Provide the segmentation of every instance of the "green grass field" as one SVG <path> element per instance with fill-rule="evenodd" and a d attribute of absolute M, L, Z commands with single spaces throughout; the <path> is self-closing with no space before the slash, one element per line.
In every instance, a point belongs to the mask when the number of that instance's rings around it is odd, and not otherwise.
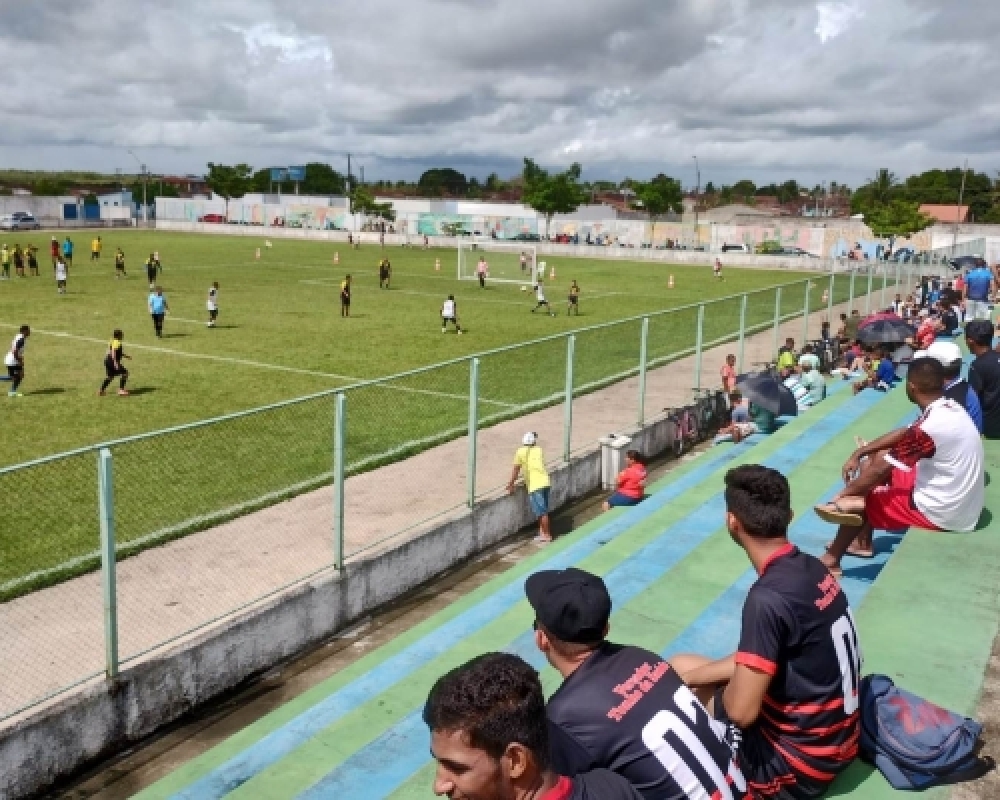
<path fill-rule="evenodd" d="M 382 253 L 375 245 L 352 251 L 340 244 L 275 239 L 267 249 L 263 237 L 232 237 L 107 230 L 101 262 L 90 262 L 90 234 L 79 233 L 67 296 L 57 295 L 47 252 L 48 235 L 4 234 L 0 241 L 38 244 L 42 275 L 0 283 L 0 333 L 12 339 L 19 324 L 32 325 L 21 398 L 0 397 L 6 403 L 0 463 L 9 465 L 57 452 L 256 407 L 579 328 L 803 279 L 806 275 L 785 271 L 727 270 L 725 282 L 715 281 L 709 268 L 547 257 L 559 277 L 547 287 L 557 317 L 530 314 L 534 298 L 511 284 L 495 284 L 482 291 L 475 282 L 455 280 L 455 251 L 386 248 L 393 265 L 392 290 L 379 290 L 376 266 Z M 326 396 L 266 413 L 114 447 L 117 541 L 123 555 L 330 481 L 334 399 Z M 0 600 L 95 566 L 98 538 L 95 453 L 88 452 L 31 469 L 0 475 L 6 526 L 0 537 Z M 356 472 L 460 434 L 468 413 L 469 361 L 348 393 L 347 460 Z M 551 402 L 564 386 L 566 341 L 558 338 L 482 359 L 479 418 L 487 424 Z M 637 366 L 639 321 L 578 335 L 574 384 L 581 392 Z M 691 309 L 650 319 L 649 359 L 665 360 L 695 345 L 696 311 Z M 132 397 L 98 396 L 107 341 L 116 326 L 125 330 Z M 165 268 L 160 280 L 170 306 L 163 340 L 155 338 L 146 305 L 148 290 L 142 263 L 156 249 Z M 705 341 L 736 334 L 740 300 L 708 305 Z M 447 294 L 455 294 L 465 335 L 441 334 L 439 308 Z M 749 326 L 774 319 L 774 291 L 751 296 Z M 205 293 L 213 280 L 221 283 L 219 328 L 206 329 Z M 338 284 L 348 271 L 355 279 L 351 319 L 339 317 Z M 582 285 L 581 315 L 566 317 L 565 291 L 574 277 Z M 802 310 L 804 282 L 783 292 L 783 313 Z M 113 248 L 120 245 L 127 255 L 128 280 L 114 279 Z M 824 278 L 810 297 L 813 309 L 820 308 Z M 834 293 L 846 297 L 846 277 Z M 676 288 L 667 289 L 668 274 L 675 276 Z"/>

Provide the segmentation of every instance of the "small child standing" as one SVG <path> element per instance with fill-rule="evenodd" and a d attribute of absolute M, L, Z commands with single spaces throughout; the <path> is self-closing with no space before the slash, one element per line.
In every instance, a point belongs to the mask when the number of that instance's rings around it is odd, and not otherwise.
<path fill-rule="evenodd" d="M 208 292 L 206 307 L 209 315 L 209 319 L 207 323 L 207 327 L 215 327 L 218 315 L 218 295 L 219 283 L 214 281 Z"/>

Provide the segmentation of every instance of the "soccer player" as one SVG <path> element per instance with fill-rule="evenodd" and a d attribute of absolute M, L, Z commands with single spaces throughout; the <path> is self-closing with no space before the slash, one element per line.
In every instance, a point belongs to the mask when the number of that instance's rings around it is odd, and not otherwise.
<path fill-rule="evenodd" d="M 209 315 L 209 319 L 207 323 L 207 327 L 216 327 L 216 323 L 218 315 L 218 297 L 219 283 L 214 281 L 208 292 L 206 307 Z"/>
<path fill-rule="evenodd" d="M 120 379 L 118 395 L 128 397 L 129 393 L 125 387 L 129 373 L 122 363 L 123 359 L 131 359 L 123 351 L 123 343 L 124 335 L 122 330 L 116 329 L 110 342 L 104 363 L 106 371 L 106 377 L 99 391 L 99 396 L 105 396 L 107 389 L 116 376 Z"/>
<path fill-rule="evenodd" d="M 60 258 L 56 263 L 55 272 L 55 276 L 57 287 L 57 293 L 63 295 L 66 293 L 68 274 L 68 269 L 66 264 L 63 259 Z"/>
<path fill-rule="evenodd" d="M 39 276 L 39 271 L 37 257 L 37 252 L 38 248 L 32 244 L 26 248 L 26 252 L 29 271 L 32 276 Z"/>
<path fill-rule="evenodd" d="M 91 260 L 93 261 L 100 260 L 102 249 L 102 241 L 100 236 L 98 236 L 91 241 Z"/>
<path fill-rule="evenodd" d="M 3 279 L 6 280 L 10 278 L 10 274 L 11 252 L 5 242 L 0 248 L 0 267 L 2 267 Z"/>
<path fill-rule="evenodd" d="M 125 255 L 121 247 L 117 247 L 115 255 L 115 268 L 116 272 L 115 275 L 116 279 L 127 277 L 125 259 Z"/>
<path fill-rule="evenodd" d="M 648 800 L 705 800 L 746 797 L 747 783 L 735 761 L 731 742 L 739 740 L 737 732 L 715 721 L 667 662 L 652 651 L 608 642 L 612 601 L 604 581 L 596 575 L 575 568 L 537 572 L 527 579 L 524 592 L 535 613 L 535 644 L 564 681 L 550 698 L 547 708 L 552 766 L 560 774 L 572 776 L 598 768 L 608 769 L 624 777 Z"/>
<path fill-rule="evenodd" d="M 159 261 L 155 254 L 151 253 L 145 264 L 146 271 L 150 290 L 155 289 L 157 276 L 160 269 Z"/>
<path fill-rule="evenodd" d="M 350 317 L 351 292 L 351 283 L 352 279 L 350 274 L 347 274 L 340 287 L 341 317 Z"/>
<path fill-rule="evenodd" d="M 483 290 L 485 287 L 485 282 L 488 272 L 488 264 L 484 255 L 479 258 L 476 271 L 480 286 Z"/>
<path fill-rule="evenodd" d="M 569 289 L 567 312 L 568 317 L 573 311 L 578 317 L 579 313 L 579 304 L 580 288 L 576 280 L 573 280 Z"/>
<path fill-rule="evenodd" d="M 713 268 L 714 277 L 720 280 L 723 280 L 721 259 L 716 258 Z"/>
<path fill-rule="evenodd" d="M 148 301 L 148 306 L 152 319 L 155 333 L 158 338 L 162 338 L 163 325 L 165 314 L 169 311 L 169 307 L 163 294 L 162 289 L 158 287 L 154 287 L 154 291 L 149 294 Z"/>
<path fill-rule="evenodd" d="M 15 269 L 15 274 L 19 277 L 25 277 L 24 268 L 24 255 L 20 245 L 16 243 L 14 246 L 12 256 Z"/>
<path fill-rule="evenodd" d="M 391 272 L 391 264 L 388 258 L 383 257 L 379 265 L 379 269 L 380 289 L 383 288 L 388 290 L 390 288 Z"/>
<path fill-rule="evenodd" d="M 11 346 L 5 357 L 5 364 L 11 384 L 11 388 L 8 392 L 8 397 L 19 397 L 24 396 L 17 391 L 24 377 L 24 353 L 27 339 L 31 334 L 29 325 L 22 325 L 12 342 Z"/>
<path fill-rule="evenodd" d="M 422 713 L 423 720 L 430 730 L 430 750 L 437 763 L 433 786 L 435 795 L 465 800 L 642 800 L 626 779 L 604 769 L 573 777 L 562 776 L 550 766 L 549 741 L 544 695 L 538 673 L 518 655 L 504 653 L 488 653 L 477 657 L 442 676 L 431 689 Z"/>
<path fill-rule="evenodd" d="M 525 272 L 527 267 L 527 258 L 526 253 L 522 251 L 520 255 L 520 268 L 522 272 Z"/>
<path fill-rule="evenodd" d="M 52 235 L 50 243 L 50 253 L 53 270 L 60 255 L 60 247 L 56 237 Z"/>
<path fill-rule="evenodd" d="M 802 552 L 787 540 L 787 529 L 792 517 L 789 483 L 781 473 L 763 466 L 747 465 L 730 470 L 725 476 L 726 524 L 733 540 L 746 552 L 758 575 L 744 603 L 738 652 L 716 662 L 700 656 L 675 656 L 670 662 L 718 720 L 736 725 L 744 733 L 736 757 L 755 797 L 818 798 L 840 772 L 847 768 L 857 755 L 859 731 L 859 689 L 862 661 L 853 615 L 839 583 L 819 560 Z"/>
<path fill-rule="evenodd" d="M 442 333 L 445 333 L 449 322 L 453 323 L 458 334 L 461 335 L 462 331 L 457 318 L 457 306 L 453 295 L 449 295 L 442 305 L 441 313 L 442 323 Z"/>
<path fill-rule="evenodd" d="M 67 235 L 62 245 L 62 254 L 63 260 L 68 268 L 72 267 L 74 245 L 69 235 Z"/>
<path fill-rule="evenodd" d="M 550 316 L 554 317 L 555 315 L 546 299 L 544 292 L 544 286 L 540 278 L 535 287 L 536 297 L 536 306 L 531 311 L 532 314 L 540 308 L 544 307 L 548 312 Z"/>

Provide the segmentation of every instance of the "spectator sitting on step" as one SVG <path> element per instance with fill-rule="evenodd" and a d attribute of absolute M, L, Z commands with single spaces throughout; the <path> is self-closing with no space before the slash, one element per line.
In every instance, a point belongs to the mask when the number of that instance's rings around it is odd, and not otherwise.
<path fill-rule="evenodd" d="M 784 379 L 782 384 L 793 394 L 799 411 L 803 411 L 809 408 L 812 404 L 809 397 L 809 389 L 801 383 L 800 376 L 791 371 Z"/>
<path fill-rule="evenodd" d="M 800 372 L 810 369 L 819 370 L 821 365 L 820 357 L 815 353 L 815 349 L 812 344 L 808 344 L 803 347 L 802 352 L 798 360 L 798 365 Z"/>
<path fill-rule="evenodd" d="M 846 486 L 828 503 L 815 507 L 818 516 L 840 527 L 822 560 L 834 575 L 840 575 L 840 562 L 845 553 L 867 558 L 874 556 L 873 530 L 900 531 L 914 526 L 934 531 L 973 531 L 984 507 L 984 453 L 982 441 L 967 412 L 943 395 L 945 369 L 934 358 L 926 357 L 915 360 L 909 368 L 906 383 L 907 397 L 921 408 L 921 416 L 912 425 L 889 433 L 857 448 L 842 468 Z"/>
<path fill-rule="evenodd" d="M 877 367 L 864 379 L 854 383 L 852 388 L 855 395 L 868 388 L 872 388 L 878 391 L 888 391 L 899 379 L 895 372 L 895 365 L 892 360 L 889 348 L 883 348 L 880 353 L 880 357 Z"/>
<path fill-rule="evenodd" d="M 734 390 L 729 394 L 730 414 L 730 423 L 745 422 L 750 420 L 749 409 L 749 401 L 744 398 L 739 390 Z"/>
<path fill-rule="evenodd" d="M 773 433 L 776 427 L 776 418 L 773 413 L 753 403 L 748 403 L 748 417 L 741 421 L 737 421 L 735 411 L 733 420 L 731 424 L 719 429 L 713 443 L 717 444 L 727 441 L 732 441 L 736 444 L 756 433 L 767 434 Z"/>
<path fill-rule="evenodd" d="M 989 320 L 975 319 L 966 324 L 965 337 L 968 349 L 976 358 L 970 365 L 968 375 L 969 385 L 976 391 L 982 407 L 983 417 L 983 433 L 986 439 L 1000 439 L 1000 353 L 993 349 L 994 329 L 993 325 Z"/>
<path fill-rule="evenodd" d="M 940 329 L 938 321 L 936 317 L 932 317 L 931 312 L 925 308 L 918 313 L 918 327 L 914 338 L 917 350 L 925 350 L 932 344 Z"/>
<path fill-rule="evenodd" d="M 941 363 L 945 374 L 944 395 L 966 410 L 979 432 L 983 431 L 983 414 L 977 393 L 961 375 L 963 364 L 963 354 L 956 343 L 948 341 L 937 341 L 931 345 L 926 353 L 927 357 L 933 358 Z"/>
<path fill-rule="evenodd" d="M 802 367 L 804 356 L 800 360 L 801 372 L 799 378 L 801 384 L 807 391 L 807 396 L 808 406 L 813 406 L 825 399 L 826 393 L 826 382 L 824 377 L 820 371 L 818 365 L 811 362 L 806 362 Z"/>
<path fill-rule="evenodd" d="M 616 490 L 603 504 L 603 510 L 607 511 L 615 507 L 635 506 L 643 500 L 647 475 L 646 460 L 639 451 L 633 449 L 626 452 L 626 468 L 618 473 L 616 480 Z"/>

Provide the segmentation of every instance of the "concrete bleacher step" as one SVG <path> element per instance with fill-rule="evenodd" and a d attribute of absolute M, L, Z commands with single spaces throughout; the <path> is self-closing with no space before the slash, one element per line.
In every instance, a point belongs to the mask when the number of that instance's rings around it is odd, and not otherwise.
<path fill-rule="evenodd" d="M 831 398 L 756 445 L 719 445 L 650 486 L 652 496 L 637 508 L 617 510 L 596 519 L 508 571 L 185 766 L 145 792 L 140 797 L 352 797 L 358 787 L 365 787 L 365 797 L 430 797 L 431 767 L 427 753 L 427 734 L 418 714 L 430 685 L 442 672 L 481 652 L 497 648 L 518 652 L 540 668 L 548 692 L 558 681 L 533 647 L 530 609 L 523 598 L 523 580 L 531 571 L 575 565 L 604 575 L 615 601 L 611 638 L 668 654 L 684 649 L 720 656 L 735 646 L 743 597 L 754 577 L 743 552 L 731 542 L 723 524 L 722 475 L 736 463 L 764 463 L 782 470 L 791 481 L 796 518 L 790 536 L 806 550 L 818 553 L 831 532 L 809 510 L 838 487 L 840 466 L 853 448 L 853 435 L 872 437 L 914 416 L 901 393 L 851 395 L 838 389 Z M 845 590 L 857 610 L 869 670 L 911 669 L 910 633 L 887 623 L 874 603 L 894 610 L 905 628 L 920 618 L 917 610 L 932 597 L 942 621 L 949 607 L 943 598 L 955 578 L 943 543 L 973 542 L 977 548 L 993 547 L 983 531 L 963 539 L 928 535 L 907 536 L 896 560 L 921 563 L 932 555 L 937 560 L 935 589 L 906 591 L 906 574 L 895 589 L 896 563 L 872 590 L 873 581 L 899 537 L 881 538 L 882 554 L 873 562 L 845 559 Z M 978 605 L 979 615 L 963 626 L 969 646 L 958 651 L 972 660 L 978 686 L 996 622 L 995 593 L 990 596 L 985 575 L 982 582 L 969 581 L 959 595 Z M 884 781 L 857 768 L 833 789 L 866 798 Z M 960 710 L 976 702 L 958 690 L 941 699 L 905 677 L 899 678 L 909 688 Z M 971 559 L 961 559 L 956 568 L 981 568 Z M 980 559 L 995 568 L 999 552 Z"/>

